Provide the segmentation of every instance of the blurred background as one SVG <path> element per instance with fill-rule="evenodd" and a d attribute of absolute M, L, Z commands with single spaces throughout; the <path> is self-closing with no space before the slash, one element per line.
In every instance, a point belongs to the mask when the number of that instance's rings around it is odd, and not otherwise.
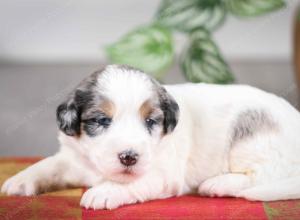
<path fill-rule="evenodd" d="M 86 76 L 110 62 L 107 58 L 104 48 L 119 40 L 124 34 L 141 25 L 148 24 L 154 17 L 160 4 L 161 0 L 143 1 L 139 0 L 107 1 L 43 0 L 14 0 L 12 1 L 0 1 L 0 119 L 2 129 L 0 131 L 0 156 L 7 156 L 24 155 L 46 156 L 54 153 L 58 148 L 55 114 L 56 107 L 72 89 Z M 286 6 L 265 15 L 247 18 L 239 18 L 227 15 L 225 23 L 212 33 L 212 38 L 230 67 L 236 83 L 249 84 L 277 94 L 288 100 L 293 106 L 298 107 L 298 94 L 295 70 L 296 53 L 298 43 L 295 39 L 297 23 L 297 7 L 299 1 L 286 1 Z M 186 81 L 178 62 L 179 53 L 186 44 L 186 37 L 179 33 L 174 35 L 175 59 L 163 76 L 162 81 L 166 83 L 180 83 Z"/>

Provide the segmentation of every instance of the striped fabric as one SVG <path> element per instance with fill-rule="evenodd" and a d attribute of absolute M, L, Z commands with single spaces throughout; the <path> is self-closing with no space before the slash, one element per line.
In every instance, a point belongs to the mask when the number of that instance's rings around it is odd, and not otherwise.
<path fill-rule="evenodd" d="M 124 219 L 128 220 L 133 219 L 182 219 L 186 220 L 191 219 L 264 219 L 300 219 L 300 200 L 273 202 L 250 202 L 242 199 L 228 198 L 202 198 L 196 195 L 185 196 L 161 200 L 150 201 L 142 204 L 130 205 L 113 210 L 89 210 L 79 207 L 79 201 L 85 189 L 70 189 L 57 192 L 53 192 L 31 197 L 10 197 L 0 194 L 0 219 L 12 219 L 16 220 L 29 219 L 102 219 L 106 220 L 117 219 Z M 0 185 L 5 179 L 39 160 L 39 158 L 4 158 L 0 160 Z"/>

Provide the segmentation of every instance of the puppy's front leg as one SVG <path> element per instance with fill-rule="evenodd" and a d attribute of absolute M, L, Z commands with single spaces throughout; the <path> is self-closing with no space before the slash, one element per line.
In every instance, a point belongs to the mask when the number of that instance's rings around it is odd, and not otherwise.
<path fill-rule="evenodd" d="M 65 187 L 67 184 L 75 185 L 79 184 L 79 179 L 80 181 L 78 170 L 74 169 L 71 164 L 73 164 L 66 157 L 63 153 L 59 153 L 55 155 L 42 160 L 35 164 L 20 172 L 14 176 L 5 181 L 1 188 L 1 192 L 10 195 L 21 195 L 28 196 L 35 195 L 39 193 L 51 190 L 52 187 L 59 188 Z"/>
<path fill-rule="evenodd" d="M 129 204 L 133 204 L 138 202 L 142 202 L 154 199 L 166 198 L 171 196 L 173 196 L 164 189 L 164 182 L 162 178 L 155 176 L 150 175 L 132 183 L 126 184 L 121 184 L 113 182 L 106 182 L 99 185 L 91 188 L 86 191 L 83 196 L 81 200 L 80 205 L 86 208 L 99 209 L 113 209 L 123 205 Z"/>

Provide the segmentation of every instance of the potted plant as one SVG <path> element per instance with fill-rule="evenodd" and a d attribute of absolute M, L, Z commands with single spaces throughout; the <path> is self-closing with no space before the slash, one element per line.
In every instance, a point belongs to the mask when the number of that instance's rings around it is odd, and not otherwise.
<path fill-rule="evenodd" d="M 260 16 L 281 8 L 285 5 L 283 0 L 163 0 L 160 5 L 154 18 L 149 24 L 138 27 L 125 35 L 118 41 L 110 45 L 106 49 L 107 56 L 112 63 L 127 64 L 143 70 L 151 74 L 158 79 L 162 79 L 165 73 L 174 61 L 175 55 L 175 47 L 173 39 L 173 35 L 177 32 L 183 33 L 189 41 L 186 46 L 181 52 L 179 58 L 179 64 L 183 73 L 187 80 L 194 82 L 223 83 L 229 83 L 233 82 L 234 78 L 229 66 L 214 41 L 212 36 L 213 32 L 225 22 L 227 16 L 234 16 L 240 18 L 246 18 Z"/>

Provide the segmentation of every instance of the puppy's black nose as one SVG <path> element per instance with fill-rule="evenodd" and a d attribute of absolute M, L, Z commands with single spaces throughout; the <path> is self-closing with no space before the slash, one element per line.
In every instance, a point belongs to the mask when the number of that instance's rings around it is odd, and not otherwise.
<path fill-rule="evenodd" d="M 125 151 L 119 154 L 119 158 L 121 163 L 126 166 L 132 166 L 137 163 L 138 155 L 138 154 L 130 150 L 129 151 Z"/>

